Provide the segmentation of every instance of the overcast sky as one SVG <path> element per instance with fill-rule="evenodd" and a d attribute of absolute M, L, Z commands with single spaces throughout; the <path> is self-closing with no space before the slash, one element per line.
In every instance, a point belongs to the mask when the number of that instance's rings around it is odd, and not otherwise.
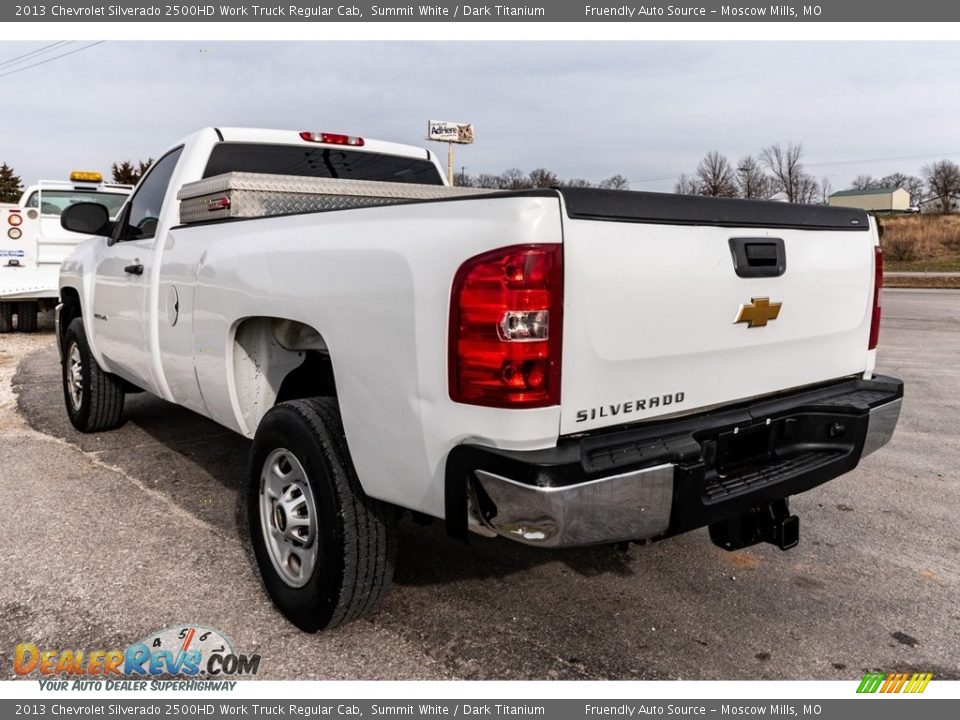
<path fill-rule="evenodd" d="M 959 43 L 904 43 L 618 42 L 596 43 L 542 42 L 464 42 L 104 43 L 34 68 L 17 69 L 89 43 L 80 41 L 16 62 L 7 61 L 50 44 L 0 42 L 0 79 L 3 95 L 0 117 L 0 161 L 12 165 L 25 181 L 63 178 L 74 168 L 107 170 L 114 160 L 154 157 L 185 134 L 206 125 L 271 127 L 341 132 L 422 145 L 427 119 L 473 122 L 477 144 L 457 150 L 456 164 L 471 173 L 548 167 L 564 178 L 582 177 L 595 182 L 618 172 L 630 179 L 632 189 L 671 190 L 677 174 L 692 172 L 705 152 L 716 149 L 733 160 L 775 142 L 803 142 L 807 169 L 818 179 L 826 175 L 837 191 L 858 174 L 919 173 L 924 164 L 947 156 L 960 161 Z M 445 145 L 428 143 L 444 161 Z"/>

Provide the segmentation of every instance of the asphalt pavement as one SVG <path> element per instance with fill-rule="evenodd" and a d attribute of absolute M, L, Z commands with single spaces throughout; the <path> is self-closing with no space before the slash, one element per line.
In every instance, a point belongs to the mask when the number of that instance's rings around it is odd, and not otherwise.
<path fill-rule="evenodd" d="M 115 432 L 84 436 L 73 431 L 63 410 L 58 361 L 48 318 L 42 334 L 0 336 L 0 659 L 0 677 L 12 677 L 12 650 L 19 641 L 54 648 L 107 648 L 128 645 L 157 627 L 198 622 L 219 629 L 243 652 L 262 654 L 260 677 L 272 679 L 859 679 L 866 671 L 930 671 L 939 679 L 960 679 L 960 361 L 960 291 L 886 291 L 878 371 L 903 378 L 908 385 L 900 424 L 892 442 L 853 472 L 793 499 L 791 508 L 801 518 L 801 544 L 785 553 L 765 544 L 730 554 L 711 545 L 705 529 L 651 545 L 549 552 L 479 537 L 469 546 L 447 539 L 440 523 L 425 527 L 404 522 L 394 589 L 377 615 L 317 636 L 302 634 L 274 610 L 260 584 L 247 537 L 243 491 L 249 442 L 211 422 L 147 394 L 128 397 L 126 425 Z"/>

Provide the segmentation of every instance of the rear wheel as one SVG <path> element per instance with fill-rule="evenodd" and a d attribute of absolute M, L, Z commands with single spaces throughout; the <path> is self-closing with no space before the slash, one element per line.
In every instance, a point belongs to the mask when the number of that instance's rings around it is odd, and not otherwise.
<path fill-rule="evenodd" d="M 299 628 L 310 632 L 335 627 L 373 610 L 386 594 L 392 579 L 396 546 L 395 518 L 388 505 L 367 496 L 359 483 L 348 452 L 336 401 L 330 398 L 315 398 L 282 403 L 269 410 L 258 428 L 251 453 L 248 506 L 252 545 L 267 590 L 279 610 Z"/>
<path fill-rule="evenodd" d="M 65 404 L 70 421 L 77 430 L 87 433 L 113 429 L 122 424 L 124 400 L 122 380 L 103 371 L 94 359 L 86 339 L 82 318 L 75 318 L 70 323 L 64 336 L 62 366 L 62 376 Z"/>
<path fill-rule="evenodd" d="M 0 333 L 8 333 L 13 331 L 13 324 L 14 304 L 7 302 L 0 302 Z"/>
<path fill-rule="evenodd" d="M 26 333 L 32 333 L 36 331 L 38 326 L 38 302 L 21 302 L 17 304 L 18 326 L 18 331 Z"/>

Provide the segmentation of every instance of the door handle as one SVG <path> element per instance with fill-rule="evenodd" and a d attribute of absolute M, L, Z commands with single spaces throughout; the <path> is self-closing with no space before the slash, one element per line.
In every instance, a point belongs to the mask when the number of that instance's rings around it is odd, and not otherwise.
<path fill-rule="evenodd" d="M 125 267 L 124 270 L 125 273 L 135 275 L 142 275 L 145 267 L 141 264 L 133 264 Z"/>

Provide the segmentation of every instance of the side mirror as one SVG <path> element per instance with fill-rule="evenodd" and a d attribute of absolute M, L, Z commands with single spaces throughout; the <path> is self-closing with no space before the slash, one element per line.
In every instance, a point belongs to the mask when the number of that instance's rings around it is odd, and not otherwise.
<path fill-rule="evenodd" d="M 92 202 L 80 202 L 72 205 L 63 210 L 60 217 L 61 225 L 64 229 L 73 232 L 90 235 L 106 235 L 110 221 L 109 212 L 106 206 Z"/>

